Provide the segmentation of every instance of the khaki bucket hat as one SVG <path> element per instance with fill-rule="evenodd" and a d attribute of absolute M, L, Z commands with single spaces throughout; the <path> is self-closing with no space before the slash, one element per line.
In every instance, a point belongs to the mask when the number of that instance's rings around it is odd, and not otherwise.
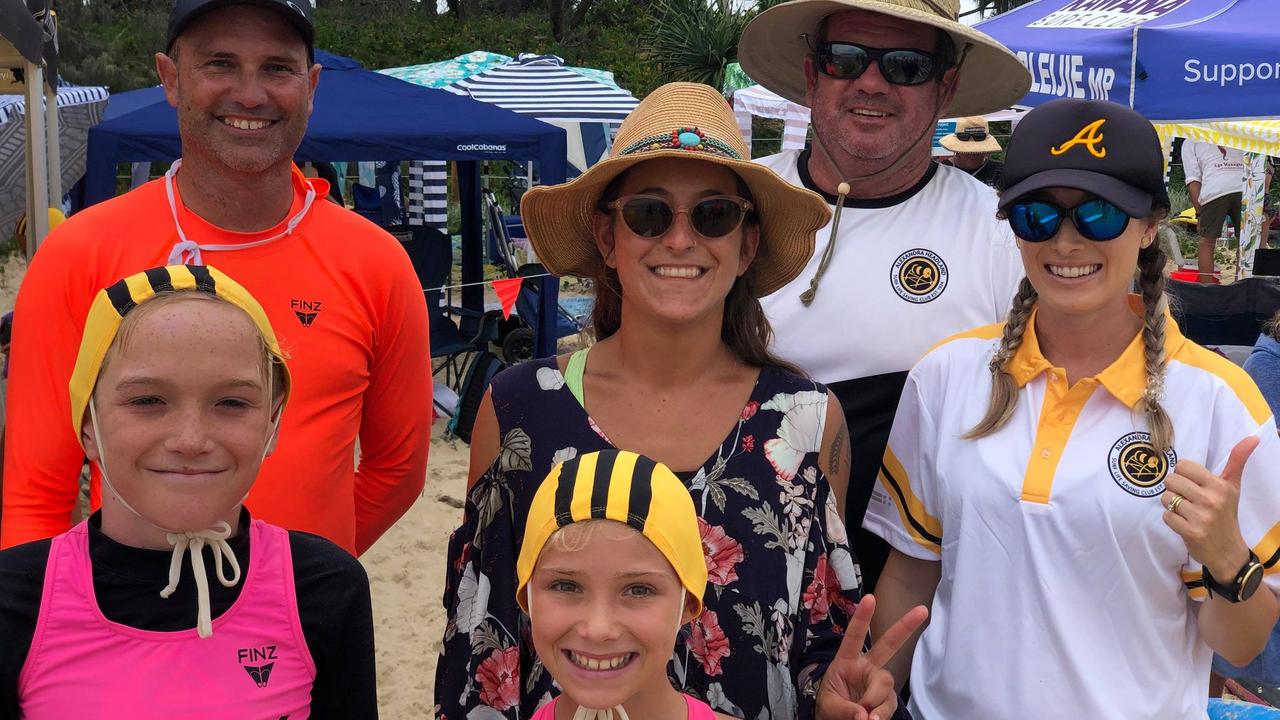
<path fill-rule="evenodd" d="M 785 285 L 803 270 L 814 250 L 816 232 L 829 222 L 831 210 L 824 199 L 816 193 L 791 185 L 768 168 L 750 161 L 750 152 L 727 101 L 712 87 L 693 83 L 670 83 L 653 90 L 630 114 L 620 128 L 609 157 L 569 183 L 535 187 L 525 193 L 520 206 L 524 224 L 540 262 L 554 275 L 594 276 L 603 260 L 594 241 L 593 218 L 603 191 L 620 173 L 642 162 L 662 158 L 696 159 L 727 167 L 737 174 L 750 189 L 754 212 L 759 220 L 759 248 L 748 272 L 753 278 L 755 295 L 762 297 Z"/>
<path fill-rule="evenodd" d="M 998 152 L 1002 149 L 998 141 L 990 134 L 989 125 L 986 119 L 980 116 L 957 119 L 955 131 L 939 139 L 939 143 L 942 147 L 957 153 L 981 153 Z"/>
<path fill-rule="evenodd" d="M 812 52 L 812 44 L 817 42 L 819 26 L 824 18 L 843 11 L 860 10 L 882 14 L 932 26 L 949 33 L 963 62 L 957 90 L 949 111 L 950 116 L 972 116 L 983 115 L 1011 106 L 1030 90 L 1031 75 L 1011 51 L 993 38 L 958 21 L 960 0 L 791 0 L 768 9 L 756 17 L 745 29 L 739 43 L 738 54 L 742 68 L 748 75 L 768 89 L 793 102 L 807 106 L 807 87 L 804 71 L 804 58 Z"/>

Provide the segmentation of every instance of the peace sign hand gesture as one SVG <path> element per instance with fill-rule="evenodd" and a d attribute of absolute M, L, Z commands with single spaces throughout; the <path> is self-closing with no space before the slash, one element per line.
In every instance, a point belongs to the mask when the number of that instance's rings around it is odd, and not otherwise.
<path fill-rule="evenodd" d="M 1249 548 L 1242 535 L 1238 520 L 1238 511 L 1242 472 L 1247 461 L 1260 441 L 1255 435 L 1244 439 L 1233 448 L 1221 476 L 1215 475 L 1202 465 L 1186 460 L 1180 461 L 1165 482 L 1166 490 L 1160 498 L 1166 510 L 1163 518 L 1166 524 L 1183 539 L 1192 558 L 1206 567 L 1215 579 L 1223 583 L 1231 581 L 1248 560 Z"/>
<path fill-rule="evenodd" d="M 866 595 L 858 604 L 842 642 L 821 683 L 817 697 L 817 720 L 888 720 L 898 707 L 894 679 L 883 667 L 928 617 L 928 609 L 920 605 L 909 611 L 878 639 L 868 653 L 862 653 L 876 605 L 874 595 Z"/>

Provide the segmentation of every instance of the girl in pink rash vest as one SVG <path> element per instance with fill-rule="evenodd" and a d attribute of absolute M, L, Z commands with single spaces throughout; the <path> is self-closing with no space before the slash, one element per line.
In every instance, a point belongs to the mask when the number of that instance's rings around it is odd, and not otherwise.
<path fill-rule="evenodd" d="M 103 471 L 103 509 L 62 535 L 12 548 L 0 554 L 0 720 L 160 720 L 377 718 L 368 580 L 358 561 L 325 539 L 272 526 L 252 517 L 242 503 L 272 449 L 291 386 L 284 355 L 259 303 L 239 285 L 213 267 L 178 265 L 147 270 L 100 291 L 90 310 L 70 387 L 73 425 L 87 456 Z"/>

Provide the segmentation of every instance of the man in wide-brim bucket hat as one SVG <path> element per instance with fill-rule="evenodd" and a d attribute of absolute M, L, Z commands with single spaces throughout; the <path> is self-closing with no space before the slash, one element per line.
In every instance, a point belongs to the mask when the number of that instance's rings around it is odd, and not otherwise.
<path fill-rule="evenodd" d="M 940 118 L 981 116 L 1010 106 L 1028 91 L 1032 77 L 1016 56 L 994 39 L 959 22 L 960 0 L 794 0 L 766 9 L 746 26 L 737 49 L 743 70 L 770 91 L 811 108 L 812 142 L 803 151 L 786 151 L 758 160 L 792 183 L 822 193 L 834 211 L 832 223 L 817 234 L 814 257 L 796 280 L 761 301 L 774 332 L 774 346 L 782 357 L 832 389 L 845 409 L 853 458 L 845 523 L 854 531 L 865 582 L 872 588 L 888 549 L 879 537 L 857 530 L 878 482 L 880 459 L 907 372 L 934 343 L 971 327 L 1000 322 L 1023 272 L 1009 227 L 997 221 L 995 192 L 964 170 L 935 162 L 930 151 Z"/>
<path fill-rule="evenodd" d="M 877 13 L 937 28 L 949 36 L 955 50 L 953 60 L 961 69 L 959 83 L 950 107 L 950 117 L 982 115 L 1008 107 L 1025 95 L 1030 88 L 1030 74 L 1010 50 L 989 35 L 959 22 L 960 0 L 791 0 L 768 9 L 756 17 L 745 29 L 739 43 L 739 59 L 744 71 L 757 82 L 792 102 L 808 105 L 805 61 L 821 38 L 822 25 L 827 18 L 842 11 L 859 10 Z"/>
<path fill-rule="evenodd" d="M 602 260 L 591 230 L 601 194 L 617 176 L 639 163 L 664 157 L 693 158 L 727 167 L 740 177 L 752 194 L 752 213 L 759 221 L 760 247 L 749 271 L 755 296 L 767 295 L 791 280 L 803 269 L 813 252 L 815 232 L 829 221 L 830 212 L 821 196 L 790 184 L 769 169 L 751 161 L 751 154 L 730 107 L 714 89 L 697 83 L 669 83 L 650 93 L 622 123 L 608 158 L 567 184 L 534 187 L 522 197 L 521 215 L 540 262 L 553 274 L 594 277 Z"/>

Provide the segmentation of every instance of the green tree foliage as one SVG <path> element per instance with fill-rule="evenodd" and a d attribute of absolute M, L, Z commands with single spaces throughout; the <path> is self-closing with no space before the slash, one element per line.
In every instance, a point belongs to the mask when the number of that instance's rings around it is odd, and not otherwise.
<path fill-rule="evenodd" d="M 570 64 L 613 70 L 619 84 L 641 97 L 663 81 L 648 52 L 636 42 L 652 19 L 649 4 L 635 0 L 563 0 L 560 5 L 566 14 L 561 40 L 556 39 L 544 0 L 452 0 L 460 11 L 437 14 L 433 0 L 322 0 L 316 9 L 317 47 L 352 57 L 371 69 L 440 61 L 477 49 L 512 55 L 525 52 L 557 54 Z M 59 0 L 63 77 L 82 85 L 107 85 L 114 93 L 155 84 L 154 53 L 162 50 L 171 0 Z"/>
<path fill-rule="evenodd" d="M 59 18 L 60 73 L 70 81 L 85 85 L 106 85 L 114 92 L 155 85 L 154 54 L 162 49 L 170 3 L 165 0 L 97 0 L 88 4 L 82 0 L 62 0 L 54 4 Z"/>
<path fill-rule="evenodd" d="M 717 88 L 722 87 L 726 65 L 737 60 L 737 41 L 752 15 L 734 9 L 728 0 L 656 0 L 653 4 L 654 19 L 643 36 L 668 81 L 680 80 L 707 84 Z"/>

